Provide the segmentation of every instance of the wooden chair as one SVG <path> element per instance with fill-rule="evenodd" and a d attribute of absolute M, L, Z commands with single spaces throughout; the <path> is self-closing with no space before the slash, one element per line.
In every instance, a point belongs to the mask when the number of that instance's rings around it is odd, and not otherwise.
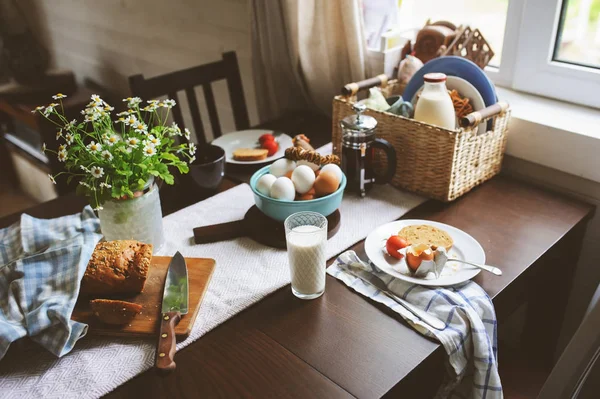
<path fill-rule="evenodd" d="M 226 80 L 234 118 L 236 129 L 242 130 L 250 127 L 238 62 L 235 52 L 227 52 L 222 55 L 223 60 L 146 79 L 143 75 L 139 74 L 129 77 L 130 88 L 133 95 L 148 99 L 160 97 L 166 95 L 180 103 L 177 93 L 179 91 L 185 91 L 197 140 L 200 145 L 207 142 L 196 95 L 194 90 L 195 86 L 202 86 L 212 130 L 215 138 L 223 135 L 218 115 L 211 83 L 220 80 Z M 180 106 L 173 107 L 173 119 L 183 130 L 185 126 Z"/>

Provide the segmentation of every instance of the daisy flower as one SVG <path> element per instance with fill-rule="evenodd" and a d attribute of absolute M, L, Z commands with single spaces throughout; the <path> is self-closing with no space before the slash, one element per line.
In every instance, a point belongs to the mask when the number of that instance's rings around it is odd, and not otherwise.
<path fill-rule="evenodd" d="M 44 153 L 45 153 L 47 148 L 45 143 L 43 143 L 41 152 Z"/>
<path fill-rule="evenodd" d="M 59 163 L 60 162 L 65 162 L 67 158 L 67 152 L 64 150 L 60 151 L 59 151 L 57 155 Z"/>
<path fill-rule="evenodd" d="M 80 165 L 80 169 L 85 172 L 90 173 L 90 171 L 86 166 L 82 165 Z"/>
<path fill-rule="evenodd" d="M 66 151 L 66 146 L 61 144 L 62 145 L 59 145 L 58 149 L 59 153 L 61 151 Z"/>
<path fill-rule="evenodd" d="M 107 150 L 104 150 L 101 155 L 103 159 L 108 160 L 106 161 L 111 161 L 113 158 L 113 156 L 111 152 Z"/>
<path fill-rule="evenodd" d="M 176 105 L 176 101 L 172 99 L 166 99 L 164 102 L 164 107 L 169 109 L 175 106 Z"/>
<path fill-rule="evenodd" d="M 59 100 L 63 98 L 66 98 L 67 96 L 61 93 L 59 93 L 51 97 L 54 98 L 52 99 Z"/>
<path fill-rule="evenodd" d="M 196 145 L 193 143 L 189 143 L 189 151 L 190 155 L 194 155 L 196 151 Z"/>
<path fill-rule="evenodd" d="M 59 129 L 57 132 L 56 136 L 56 140 L 58 140 L 62 135 L 62 129 Z"/>
<path fill-rule="evenodd" d="M 43 110 L 44 110 L 45 107 L 43 106 L 37 106 L 34 110 L 30 111 L 33 113 L 40 112 Z"/>
<path fill-rule="evenodd" d="M 147 125 L 144 123 L 140 121 L 137 121 L 136 123 L 131 126 L 134 128 L 136 133 L 141 134 L 147 134 Z"/>
<path fill-rule="evenodd" d="M 45 116 L 49 116 L 54 110 L 54 106 L 52 104 L 50 105 L 44 109 L 43 113 Z"/>
<path fill-rule="evenodd" d="M 125 102 L 127 102 L 128 106 L 128 107 L 133 108 L 138 105 L 142 102 L 141 98 L 137 97 L 129 97 L 125 99 L 122 100 Z"/>
<path fill-rule="evenodd" d="M 95 143 L 97 142 L 92 141 L 87 147 L 90 151 L 95 152 L 101 151 L 102 147 L 103 146 L 99 143 Z"/>
<path fill-rule="evenodd" d="M 104 172 L 103 168 L 97 166 L 93 166 L 90 171 L 93 177 L 97 178 L 101 178 L 104 174 Z"/>
<path fill-rule="evenodd" d="M 87 188 L 90 188 L 90 185 L 87 183 L 83 181 L 81 181 L 80 180 L 79 185 L 83 186 Z"/>
<path fill-rule="evenodd" d="M 111 188 L 112 187 L 111 185 L 107 183 L 102 182 L 98 185 L 101 187 L 107 188 Z"/>
<path fill-rule="evenodd" d="M 95 211 L 97 211 L 105 209 L 101 206 L 98 206 L 92 209 Z"/>
<path fill-rule="evenodd" d="M 149 145 L 146 145 L 143 149 L 143 151 L 144 155 L 149 157 L 154 155 L 156 154 L 156 150 L 153 146 Z"/>
<path fill-rule="evenodd" d="M 106 145 L 111 146 L 112 146 L 119 141 L 119 137 L 115 134 L 113 134 L 111 135 L 106 137 L 104 141 Z"/>
<path fill-rule="evenodd" d="M 129 116 L 131 112 L 130 111 L 132 110 L 126 110 L 128 111 L 124 111 L 116 114 L 117 116 L 122 117 Z"/>
<path fill-rule="evenodd" d="M 176 135 L 181 135 L 181 131 L 177 124 L 178 123 L 173 122 L 170 128 L 169 127 L 169 132 L 171 136 Z"/>
<path fill-rule="evenodd" d="M 127 139 L 127 143 L 130 148 L 134 148 L 138 147 L 139 143 L 139 139 L 138 139 L 134 137 L 131 137 Z"/>
<path fill-rule="evenodd" d="M 65 134 L 64 138 L 67 144 L 71 145 L 74 139 L 73 136 L 69 133 L 68 133 L 66 134 Z"/>
<path fill-rule="evenodd" d="M 48 174 L 48 176 L 50 180 L 53 184 L 56 184 L 56 181 L 54 177 L 50 174 Z"/>
<path fill-rule="evenodd" d="M 151 99 L 153 100 L 148 100 L 147 103 L 151 105 L 157 105 L 160 101 L 161 100 Z"/>
<path fill-rule="evenodd" d="M 150 144 L 155 147 L 160 145 L 161 143 L 159 139 L 152 135 L 149 135 L 147 141 Z"/>
<path fill-rule="evenodd" d="M 196 159 L 196 157 L 194 156 L 192 156 L 189 161 L 189 164 L 192 164 Z"/>
<path fill-rule="evenodd" d="M 128 117 L 124 118 L 124 121 L 125 125 L 132 126 L 136 124 L 138 122 L 135 116 L 133 115 L 129 115 Z"/>
<path fill-rule="evenodd" d="M 92 102 L 102 104 L 103 100 L 101 99 L 99 95 L 93 94 L 92 93 L 91 98 Z"/>
<path fill-rule="evenodd" d="M 188 140 L 189 142 L 191 133 L 190 130 L 188 128 L 184 128 L 184 135 L 187 141 Z"/>

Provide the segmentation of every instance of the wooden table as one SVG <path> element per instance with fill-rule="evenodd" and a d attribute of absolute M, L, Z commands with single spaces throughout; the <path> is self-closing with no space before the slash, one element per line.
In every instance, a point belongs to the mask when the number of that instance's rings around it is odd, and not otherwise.
<path fill-rule="evenodd" d="M 410 397 L 431 397 L 444 373 L 444 352 L 440 345 L 421 336 L 403 322 L 400 316 L 350 290 L 342 283 L 328 276 L 326 291 L 320 299 L 303 302 L 292 295 L 289 286 L 282 288 L 210 332 L 177 354 L 177 371 L 162 377 L 153 370 L 145 372 L 116 389 L 109 397 L 325 397 L 379 397 L 384 395 Z M 586 224 L 595 209 L 590 205 L 504 177 L 496 177 L 450 205 L 429 201 L 409 212 L 403 218 L 422 218 L 451 224 L 473 235 L 484 247 L 489 263 L 499 266 L 505 272 L 501 278 L 482 272 L 475 279 L 493 298 L 501 330 L 503 321 L 521 305 L 528 301 L 529 311 L 523 339 L 525 347 L 544 364 L 551 366 L 553 349 L 557 340 Z M 28 210 L 34 216 L 51 217 L 78 211 L 84 203 L 81 199 L 67 197 Z M 19 215 L 0 219 L 0 227 L 6 226 Z M 359 254 L 365 256 L 362 242 L 353 247 Z M 498 354 L 502 360 L 502 347 Z"/>

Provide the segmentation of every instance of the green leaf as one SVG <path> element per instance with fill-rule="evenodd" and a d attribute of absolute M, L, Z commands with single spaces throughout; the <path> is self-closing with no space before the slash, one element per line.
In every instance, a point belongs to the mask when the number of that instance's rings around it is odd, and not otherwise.
<path fill-rule="evenodd" d="M 189 166 L 187 164 L 183 163 L 181 164 L 177 164 L 176 166 L 181 174 L 184 174 L 189 172 Z"/>
<path fill-rule="evenodd" d="M 164 174 L 162 174 L 161 177 L 164 181 L 166 184 L 173 185 L 174 183 L 174 178 L 172 174 L 168 173 Z"/>
<path fill-rule="evenodd" d="M 175 154 L 169 153 L 163 153 L 161 156 L 161 158 L 173 161 L 180 161 L 180 160 Z"/>

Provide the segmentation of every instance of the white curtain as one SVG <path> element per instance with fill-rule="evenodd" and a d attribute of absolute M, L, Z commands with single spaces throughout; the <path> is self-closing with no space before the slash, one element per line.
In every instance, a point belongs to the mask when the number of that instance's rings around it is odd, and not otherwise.
<path fill-rule="evenodd" d="M 260 120 L 272 119 L 288 111 L 300 109 L 316 109 L 327 114 L 331 114 L 332 100 L 346 83 L 362 80 L 368 77 L 366 46 L 362 25 L 361 0 L 251 0 L 253 66 Z"/>

